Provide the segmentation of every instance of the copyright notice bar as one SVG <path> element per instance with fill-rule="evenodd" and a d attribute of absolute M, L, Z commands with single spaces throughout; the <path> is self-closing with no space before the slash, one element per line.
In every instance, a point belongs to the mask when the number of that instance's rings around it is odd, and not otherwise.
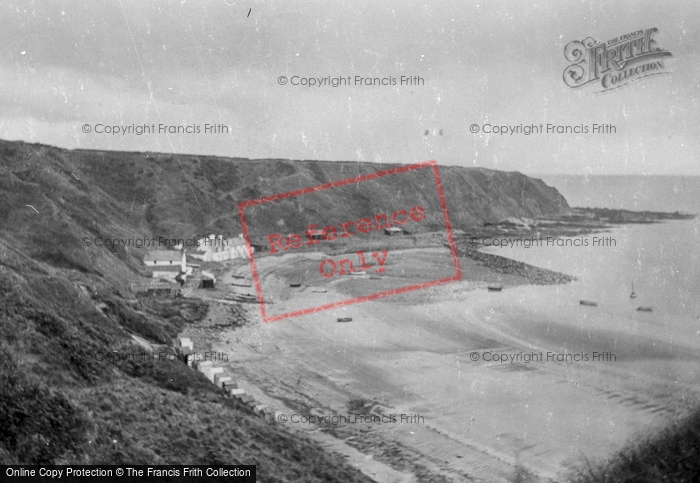
<path fill-rule="evenodd" d="M 256 465 L 135 465 L 131 466 L 115 465 L 0 465 L 0 475 L 4 475 L 3 482 L 45 482 L 60 480 L 64 482 L 88 482 L 92 481 L 107 482 L 127 481 L 134 482 L 172 481 L 187 482 L 201 481 L 206 476 L 208 481 L 219 478 L 223 481 L 233 481 L 241 483 L 254 483 L 256 479 Z"/>

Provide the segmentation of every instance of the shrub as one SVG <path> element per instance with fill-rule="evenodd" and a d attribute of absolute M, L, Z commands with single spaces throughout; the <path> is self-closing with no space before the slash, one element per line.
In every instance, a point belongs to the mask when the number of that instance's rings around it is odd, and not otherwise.
<path fill-rule="evenodd" d="M 88 423 L 81 411 L 77 408 L 60 393 L 55 393 L 30 383 L 21 375 L 16 364 L 3 346 L 0 352 L 0 419 L 2 426 L 0 433 L 0 453 L 16 458 L 26 464 L 55 464 L 68 455 L 76 453 L 84 442 Z"/>

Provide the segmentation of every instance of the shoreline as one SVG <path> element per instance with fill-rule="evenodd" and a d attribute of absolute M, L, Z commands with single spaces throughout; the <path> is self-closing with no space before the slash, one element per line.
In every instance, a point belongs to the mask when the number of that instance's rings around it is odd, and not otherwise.
<path fill-rule="evenodd" d="M 628 436 L 643 434 L 674 417 L 675 413 L 649 395 L 633 388 L 645 386 L 637 373 L 631 380 L 625 366 L 598 367 L 584 364 L 552 363 L 506 365 L 468 362 L 469 350 L 511 351 L 533 349 L 532 339 L 494 322 L 489 310 L 498 295 L 472 290 L 467 300 L 450 302 L 440 301 L 398 307 L 391 303 L 362 304 L 361 310 L 353 310 L 354 324 L 334 324 L 334 316 L 322 314 L 270 324 L 255 324 L 240 328 L 190 331 L 214 350 L 234 354 L 228 367 L 260 400 L 284 413 L 321 417 L 349 413 L 352 401 L 362 399 L 371 403 L 371 414 L 422 414 L 427 421 L 418 428 L 408 425 L 349 424 L 332 426 L 287 424 L 291 429 L 323 441 L 326 433 L 336 436 L 335 450 L 343 454 L 342 445 L 354 448 L 405 475 L 413 473 L 421 481 L 458 481 L 475 476 L 492 481 L 513 481 L 515 474 L 527 474 L 532 482 L 561 476 L 557 461 L 565 460 L 563 451 L 580 447 L 565 437 L 573 430 L 583 431 L 590 442 L 582 445 L 588 455 L 598 458 L 620 447 Z M 506 436 L 502 444 L 492 438 L 491 424 L 513 429 L 527 422 L 534 431 L 551 406 L 553 428 L 542 435 L 544 441 L 532 432 L 530 443 L 542 448 L 534 453 L 520 451 L 523 441 Z M 623 425 L 594 445 L 598 433 L 595 426 L 578 426 L 588 418 L 598 419 L 602 414 Z M 463 323 L 454 319 L 459 307 L 471 307 Z M 518 402 L 520 408 L 510 417 L 504 401 Z M 495 402 L 504 416 L 498 421 L 490 417 Z M 425 308 L 436 311 L 429 321 L 421 321 Z M 584 411 L 572 422 L 565 416 L 571 411 Z M 481 393 L 498 398 L 485 405 Z M 449 401 L 470 401 L 463 409 Z M 417 329 L 422 335 L 417 341 L 410 335 Z M 512 300 L 518 299 L 517 289 L 507 296 Z M 528 383 L 522 388 L 540 389 L 521 391 L 522 377 Z M 461 381 L 459 392 L 449 388 Z M 674 390 L 669 382 L 668 388 L 658 394 Z M 495 433 L 511 434 L 502 429 Z"/>
<path fill-rule="evenodd" d="M 521 311 L 518 300 L 532 300 L 526 295 L 537 289 L 529 280 L 543 269 L 529 265 L 504 267 L 499 272 L 497 264 L 509 258 L 474 251 L 461 260 L 466 276 L 462 281 L 400 296 L 263 325 L 254 303 L 246 308 L 253 321 L 240 328 L 191 330 L 214 350 L 237 354 L 228 366 L 273 407 L 296 414 L 321 416 L 347 413 L 351 401 L 361 399 L 371 402 L 373 413 L 419 413 L 431 417 L 422 427 L 379 425 L 311 426 L 287 425 L 326 444 L 333 435 L 331 450 L 348 455 L 349 461 L 377 481 L 461 481 L 468 478 L 483 478 L 489 481 L 546 481 L 550 478 L 564 478 L 581 460 L 574 451 L 582 447 L 588 457 L 599 459 L 618 450 L 629 439 L 643 436 L 678 416 L 682 410 L 672 384 L 662 378 L 650 379 L 633 360 L 608 367 L 575 363 L 513 364 L 473 363 L 467 358 L 471 351 L 525 351 L 540 348 L 555 350 L 564 342 L 572 353 L 597 330 L 595 341 L 607 340 L 607 314 L 599 313 L 590 321 L 587 311 L 550 309 L 565 322 L 552 325 L 556 332 L 542 331 L 541 309 Z M 264 261 L 262 277 L 293 275 L 298 268 L 299 254 Z M 355 278 L 329 284 L 327 294 L 313 294 L 319 298 L 352 293 L 361 284 Z M 377 476 L 377 466 L 365 468 L 356 451 L 399 472 L 385 478 Z M 599 432 L 584 421 L 604 418 L 617 422 L 615 430 Z M 278 303 L 294 306 L 303 302 L 311 290 L 301 289 Z M 514 288 L 498 295 L 483 290 L 491 280 Z M 644 339 L 626 334 L 631 341 L 617 350 L 631 350 Z M 416 273 L 431 268 L 430 260 L 422 256 Z M 582 441 L 575 444 L 565 437 L 573 431 L 581 433 Z M 353 316 L 352 324 L 335 324 L 339 316 Z M 682 390 L 686 399 L 698 391 L 692 386 Z M 554 293 L 561 282 L 539 288 Z M 524 430 L 529 436 L 527 446 L 519 433 Z M 425 247 L 411 247 L 408 253 L 419 253 Z M 546 431 L 539 429 L 544 421 L 553 426 Z M 494 410 L 503 417 L 493 419 Z"/>

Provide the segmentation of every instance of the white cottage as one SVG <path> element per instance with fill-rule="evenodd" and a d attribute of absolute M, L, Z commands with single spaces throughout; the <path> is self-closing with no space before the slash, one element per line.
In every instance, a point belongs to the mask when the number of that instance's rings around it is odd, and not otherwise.
<path fill-rule="evenodd" d="M 212 261 L 217 262 L 239 258 L 251 258 L 247 248 L 245 240 L 239 237 L 229 239 L 225 239 L 221 236 L 209 235 L 211 236 L 200 239 L 197 251 L 191 254 L 192 257 L 205 261 Z"/>
<path fill-rule="evenodd" d="M 150 268 L 153 278 L 163 278 L 175 280 L 178 275 L 186 276 L 192 270 L 186 266 L 186 254 L 184 250 L 179 251 L 169 250 L 153 250 L 146 253 L 144 260 L 144 264 Z"/>

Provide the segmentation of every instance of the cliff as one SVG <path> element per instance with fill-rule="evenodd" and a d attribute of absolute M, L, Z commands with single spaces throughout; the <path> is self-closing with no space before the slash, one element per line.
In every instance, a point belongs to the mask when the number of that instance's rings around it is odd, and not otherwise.
<path fill-rule="evenodd" d="M 397 165 L 366 163 L 244 159 L 150 153 L 68 150 L 42 145 L 0 141 L 0 236 L 32 258 L 59 268 L 67 268 L 106 277 L 116 283 L 124 283 L 140 270 L 144 249 L 135 248 L 84 246 L 82 238 L 186 238 L 213 233 L 235 235 L 241 232 L 238 210 L 239 202 L 392 168 Z M 430 215 L 422 229 L 442 229 L 442 217 L 433 175 L 430 169 L 422 169 L 270 204 L 258 212 L 246 213 L 260 236 L 282 226 L 289 232 L 302 232 L 311 223 L 328 224 L 411 208 L 420 199 Z M 454 228 L 464 229 L 510 217 L 548 216 L 569 211 L 568 203 L 556 190 L 540 181 L 515 172 L 501 172 L 478 168 L 440 167 L 449 214 Z"/>

